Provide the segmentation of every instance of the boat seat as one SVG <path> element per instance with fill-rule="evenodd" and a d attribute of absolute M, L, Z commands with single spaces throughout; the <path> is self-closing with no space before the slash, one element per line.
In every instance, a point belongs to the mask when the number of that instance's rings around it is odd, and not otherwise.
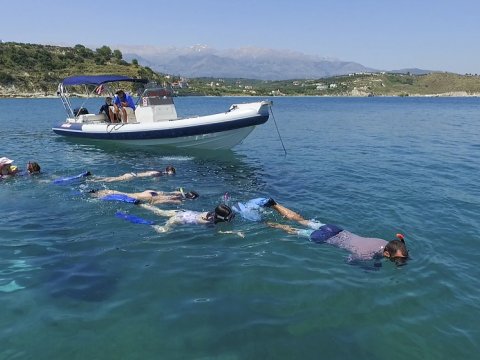
<path fill-rule="evenodd" d="M 89 114 L 79 115 L 78 118 L 80 121 L 85 122 L 93 122 L 106 121 L 106 115 L 102 113 L 103 114 Z"/>
<path fill-rule="evenodd" d="M 127 123 L 136 123 L 137 121 L 135 114 L 135 111 L 131 108 L 125 108 L 125 109 L 127 113 Z"/>

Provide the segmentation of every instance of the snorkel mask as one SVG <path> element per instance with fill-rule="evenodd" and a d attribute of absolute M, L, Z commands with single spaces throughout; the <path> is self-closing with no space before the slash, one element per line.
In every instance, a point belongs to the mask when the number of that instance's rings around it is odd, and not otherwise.
<path fill-rule="evenodd" d="M 29 161 L 27 165 L 27 170 L 29 174 L 34 174 L 39 173 L 41 169 L 38 163 Z"/>
<path fill-rule="evenodd" d="M 216 207 L 214 211 L 208 213 L 206 217 L 209 221 L 214 223 L 215 225 L 219 222 L 230 222 L 235 216 L 235 214 L 230 207 L 224 204 L 221 204 Z"/>
<path fill-rule="evenodd" d="M 215 214 L 215 222 L 230 222 L 235 216 L 235 214 L 233 212 L 226 216 L 222 216 L 217 214 Z"/>
<path fill-rule="evenodd" d="M 188 191 L 190 192 L 185 193 L 184 196 L 186 199 L 190 199 L 191 200 L 195 199 L 199 197 L 199 194 L 197 192 L 193 191 Z"/>
<path fill-rule="evenodd" d="M 167 166 L 165 169 L 164 174 L 168 175 L 172 175 L 176 174 L 176 169 L 172 166 Z"/>

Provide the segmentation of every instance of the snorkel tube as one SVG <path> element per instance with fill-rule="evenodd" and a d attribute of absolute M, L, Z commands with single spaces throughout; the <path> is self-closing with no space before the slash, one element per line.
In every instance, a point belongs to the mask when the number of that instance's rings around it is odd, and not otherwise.
<path fill-rule="evenodd" d="M 191 191 L 185 193 L 182 187 L 181 186 L 178 190 L 180 193 L 183 199 L 188 199 L 192 200 L 198 198 L 199 196 L 199 194 L 195 191 L 191 190 Z"/>

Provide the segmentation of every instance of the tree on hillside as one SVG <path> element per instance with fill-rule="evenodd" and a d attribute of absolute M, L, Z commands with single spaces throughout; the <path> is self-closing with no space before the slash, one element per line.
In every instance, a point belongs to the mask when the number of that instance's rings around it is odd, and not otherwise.
<path fill-rule="evenodd" d="M 109 60 L 113 55 L 112 50 L 107 46 L 105 45 L 100 48 L 97 48 L 96 51 L 97 55 L 98 55 L 106 60 Z"/>
<path fill-rule="evenodd" d="M 113 57 L 117 59 L 118 60 L 122 60 L 123 56 L 120 50 L 117 49 L 113 51 Z"/>
<path fill-rule="evenodd" d="M 0 84 L 7 85 L 14 83 L 15 79 L 14 77 L 9 74 L 2 71 L 0 71 Z"/>
<path fill-rule="evenodd" d="M 104 58 L 98 55 L 97 54 L 94 58 L 95 64 L 98 65 L 106 65 L 106 62 Z"/>
<path fill-rule="evenodd" d="M 73 49 L 77 52 L 77 54 L 84 58 L 93 56 L 93 51 L 80 44 L 76 44 Z"/>

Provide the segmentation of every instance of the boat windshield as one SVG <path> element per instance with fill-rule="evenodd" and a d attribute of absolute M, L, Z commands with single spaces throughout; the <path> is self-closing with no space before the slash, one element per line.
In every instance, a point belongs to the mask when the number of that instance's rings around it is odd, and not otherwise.
<path fill-rule="evenodd" d="M 147 97 L 166 97 L 164 96 L 170 97 L 172 96 L 172 92 L 167 89 L 162 87 L 157 87 L 153 88 L 146 88 L 144 91 L 142 96 Z"/>

